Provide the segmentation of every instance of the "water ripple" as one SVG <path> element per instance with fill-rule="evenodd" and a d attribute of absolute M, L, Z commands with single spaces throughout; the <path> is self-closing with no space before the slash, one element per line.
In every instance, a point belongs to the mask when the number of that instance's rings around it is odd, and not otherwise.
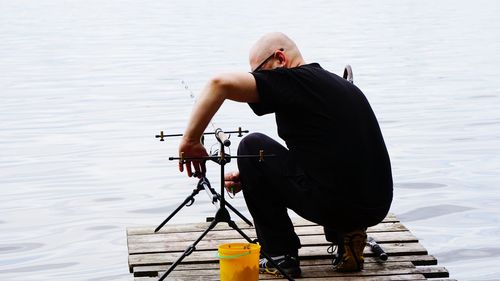
<path fill-rule="evenodd" d="M 53 263 L 49 264 L 41 264 L 39 265 L 22 267 L 10 269 L 0 269 L 0 273 L 29 273 L 43 271 L 48 271 L 56 269 L 62 269 L 78 265 L 78 263 Z"/>
<path fill-rule="evenodd" d="M 488 248 L 477 248 L 473 249 L 463 248 L 455 249 L 450 251 L 444 252 L 439 253 L 440 258 L 440 262 L 453 262 L 469 260 L 478 259 L 487 259 L 496 258 L 500 257 L 499 252 L 500 254 L 500 247 L 490 247 Z"/>
<path fill-rule="evenodd" d="M 16 253 L 21 252 L 28 251 L 40 248 L 44 246 L 44 244 L 40 243 L 17 243 L 12 244 L 0 244 L 0 255 L 5 254 L 16 252 Z"/>
<path fill-rule="evenodd" d="M 451 205 L 438 205 L 434 206 L 429 206 L 415 209 L 398 215 L 404 221 L 412 221 L 428 219 L 455 213 L 468 211 L 473 209 L 473 208 L 461 206 Z"/>

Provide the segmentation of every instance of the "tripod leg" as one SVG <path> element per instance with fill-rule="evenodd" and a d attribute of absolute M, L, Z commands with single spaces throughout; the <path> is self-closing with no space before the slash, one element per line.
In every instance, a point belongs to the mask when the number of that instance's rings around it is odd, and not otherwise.
<path fill-rule="evenodd" d="M 182 208 L 190 203 L 194 202 L 194 196 L 198 194 L 200 190 L 199 187 L 198 188 L 193 190 L 192 194 L 187 197 L 184 201 L 184 202 L 179 205 L 154 231 L 155 233 L 159 231 L 169 220 L 179 212 Z"/>
<path fill-rule="evenodd" d="M 184 258 L 188 256 L 196 249 L 196 245 L 206 236 L 206 234 L 216 226 L 218 222 L 217 220 L 214 220 L 209 226 L 198 238 L 193 244 L 189 246 L 179 258 L 168 268 L 166 272 L 162 274 L 162 276 L 157 281 L 161 281 L 165 279 L 176 267 L 179 263 L 181 263 Z"/>
<path fill-rule="evenodd" d="M 260 251 L 261 255 L 265 257 L 283 276 L 285 278 L 289 280 L 290 281 L 294 281 L 294 279 L 287 274 L 270 256 L 265 253 L 266 252 Z M 230 220 L 228 223 L 229 226 L 235 230 L 245 239 L 250 243 L 254 242 L 238 227 L 234 221 Z"/>
<path fill-rule="evenodd" d="M 238 216 L 245 222 L 250 226 L 253 226 L 252 222 L 249 220 L 244 216 L 240 212 L 227 202 L 226 201 L 226 206 Z"/>

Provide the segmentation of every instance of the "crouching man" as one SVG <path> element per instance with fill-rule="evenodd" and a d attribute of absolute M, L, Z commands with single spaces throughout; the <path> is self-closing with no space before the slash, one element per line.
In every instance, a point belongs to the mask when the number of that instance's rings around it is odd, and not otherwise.
<path fill-rule="evenodd" d="M 392 201 L 392 176 L 389 156 L 376 118 L 366 98 L 360 89 L 346 80 L 324 69 L 317 63 L 306 63 L 295 43 L 283 33 L 269 33 L 259 39 L 251 49 L 249 58 L 252 73 L 228 73 L 215 76 L 204 89 L 192 114 L 179 148 L 185 157 L 207 156 L 207 152 L 200 142 L 200 138 L 211 119 L 226 99 L 247 103 L 258 116 L 275 113 L 279 137 L 285 141 L 286 147 L 265 135 L 256 133 L 245 136 L 238 148 L 239 155 L 258 154 L 260 149 L 277 156 L 261 162 L 256 159 L 238 159 L 238 170 L 225 175 L 225 186 L 237 192 L 241 190 L 254 221 L 258 240 L 263 250 L 273 258 L 279 266 L 292 276 L 299 276 L 301 272 L 298 253 L 301 244 L 286 210 L 291 209 L 304 218 L 323 226 L 327 240 L 339 246 L 333 261 L 337 271 L 360 271 L 364 264 L 363 250 L 366 244 L 366 228 L 378 224 L 387 214 Z M 195 171 L 202 174 L 206 171 L 203 161 L 190 161 L 180 165 L 180 171 L 186 169 L 189 176 Z M 260 262 L 261 272 L 275 273 L 276 269 L 264 257 Z"/>

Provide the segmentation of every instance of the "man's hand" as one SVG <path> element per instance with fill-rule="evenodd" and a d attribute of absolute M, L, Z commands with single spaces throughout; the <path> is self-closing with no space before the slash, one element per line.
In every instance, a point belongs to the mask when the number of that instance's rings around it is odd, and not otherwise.
<path fill-rule="evenodd" d="M 240 173 L 237 171 L 233 171 L 235 172 L 226 173 L 224 176 L 225 183 L 225 187 L 227 191 L 233 193 L 233 194 L 237 193 L 242 190 L 242 188 L 240 180 Z"/>
<path fill-rule="evenodd" d="M 198 141 L 194 141 L 189 139 L 183 138 L 179 146 L 179 156 L 180 158 L 182 153 L 183 157 L 202 157 L 209 156 L 204 146 Z M 193 176 L 193 168 L 197 177 L 200 178 L 205 175 L 206 170 L 205 161 L 207 160 L 184 160 L 185 163 L 179 162 L 179 168 L 180 172 L 184 172 L 184 165 L 186 166 L 186 170 L 189 177 Z"/>

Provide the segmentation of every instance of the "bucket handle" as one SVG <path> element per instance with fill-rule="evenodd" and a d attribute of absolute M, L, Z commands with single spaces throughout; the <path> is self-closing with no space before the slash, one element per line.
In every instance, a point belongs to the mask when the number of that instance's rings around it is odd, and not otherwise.
<path fill-rule="evenodd" d="M 233 259 L 238 258 L 252 254 L 251 253 L 251 251 L 247 251 L 249 252 L 239 254 L 226 256 L 224 255 L 219 255 L 221 254 L 217 252 L 216 255 L 217 258 L 222 259 Z"/>

